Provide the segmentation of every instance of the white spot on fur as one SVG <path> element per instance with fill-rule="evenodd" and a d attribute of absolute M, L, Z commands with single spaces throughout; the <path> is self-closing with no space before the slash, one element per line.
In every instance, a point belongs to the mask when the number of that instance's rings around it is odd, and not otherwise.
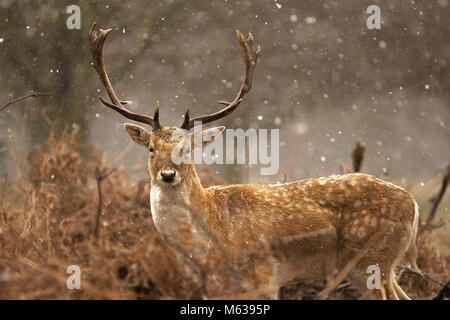
<path fill-rule="evenodd" d="M 359 238 L 363 238 L 366 234 L 365 229 L 364 227 L 360 227 L 358 231 L 358 236 Z"/>
<path fill-rule="evenodd" d="M 376 227 L 377 223 L 377 219 L 374 217 L 372 217 L 371 221 L 371 225 L 372 227 Z"/>

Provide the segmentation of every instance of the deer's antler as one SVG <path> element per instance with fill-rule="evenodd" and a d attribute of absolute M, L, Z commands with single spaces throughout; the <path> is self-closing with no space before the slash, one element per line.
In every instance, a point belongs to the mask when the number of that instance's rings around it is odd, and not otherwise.
<path fill-rule="evenodd" d="M 257 51 L 253 46 L 253 38 L 250 33 L 247 40 L 238 29 L 236 32 L 242 51 L 245 65 L 244 74 L 244 78 L 240 89 L 235 99 L 231 102 L 219 101 L 219 103 L 227 106 L 219 111 L 212 114 L 199 116 L 192 119 L 189 116 L 189 107 L 186 111 L 184 121 L 181 128 L 188 130 L 194 127 L 194 121 L 201 121 L 203 124 L 211 122 L 222 118 L 233 112 L 241 103 L 245 94 L 252 88 L 252 80 L 257 60 L 260 54 L 261 50 L 260 46 L 257 47 Z"/>
<path fill-rule="evenodd" d="M 118 112 L 122 115 L 129 119 L 150 125 L 155 130 L 162 128 L 159 121 L 159 108 L 157 104 L 155 107 L 155 112 L 153 118 L 149 116 L 135 113 L 130 111 L 123 106 L 127 103 L 119 100 L 117 97 L 111 84 L 105 68 L 103 52 L 104 43 L 111 29 L 104 30 L 97 34 L 96 28 L 96 24 L 94 21 L 89 33 L 89 41 L 90 49 L 93 59 L 93 67 L 97 72 L 102 83 L 105 87 L 112 103 L 106 101 L 100 97 L 101 102 L 106 106 Z"/>

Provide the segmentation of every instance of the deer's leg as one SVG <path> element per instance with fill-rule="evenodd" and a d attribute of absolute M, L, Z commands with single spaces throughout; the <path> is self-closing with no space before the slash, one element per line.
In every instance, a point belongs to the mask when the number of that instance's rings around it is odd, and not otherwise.
<path fill-rule="evenodd" d="M 386 290 L 388 295 L 388 298 L 392 300 L 399 300 L 399 298 L 395 289 L 394 283 L 396 283 L 395 278 L 394 268 L 392 266 L 391 268 L 389 280 L 389 282 L 385 285 L 387 286 Z"/>
<path fill-rule="evenodd" d="M 384 285 L 388 300 L 399 300 L 399 298 L 394 288 L 393 283 L 393 271 L 391 271 L 391 275 L 392 274 L 388 282 Z"/>
<path fill-rule="evenodd" d="M 402 289 L 394 279 L 393 285 L 394 289 L 398 295 L 399 295 L 401 299 L 407 300 L 411 300 L 411 299 Z"/>
<path fill-rule="evenodd" d="M 398 286 L 395 280 L 394 268 L 403 256 L 407 248 L 409 239 L 408 234 L 408 226 L 403 223 L 383 220 L 381 220 L 380 224 L 388 225 L 387 231 L 383 232 L 374 231 L 378 233 L 378 237 L 372 238 L 372 243 L 371 247 L 363 259 L 360 260 L 354 269 L 350 274 L 351 283 L 357 282 L 356 286 L 362 293 L 369 290 L 369 297 L 373 299 L 399 299 L 399 294 L 403 299 L 404 295 L 397 288 Z M 379 277 L 381 288 L 377 289 L 369 289 L 370 285 L 368 282 L 370 276 L 372 281 L 374 276 Z M 379 268 L 378 276 L 374 273 L 376 269 L 375 266 Z M 372 273 L 368 269 L 371 265 Z"/>
<path fill-rule="evenodd" d="M 364 299 L 371 300 L 387 300 L 387 289 L 386 285 L 389 280 L 382 275 L 381 274 L 380 287 L 376 288 L 368 288 L 368 278 L 370 275 L 365 272 L 365 270 L 369 264 L 365 263 L 361 263 L 355 267 L 349 274 L 348 278 L 354 287 L 360 292 Z M 380 272 L 383 274 L 383 271 Z"/>
<path fill-rule="evenodd" d="M 267 294 L 267 298 L 270 300 L 280 300 L 280 288 L 271 288 L 270 292 Z"/>
<path fill-rule="evenodd" d="M 372 258 L 365 258 L 350 272 L 349 277 L 350 282 L 355 286 L 366 299 L 385 300 L 385 299 L 392 300 L 399 300 L 399 295 L 404 299 L 409 299 L 409 298 L 398 285 L 395 280 L 393 267 L 389 265 L 378 265 L 380 268 L 380 288 L 369 289 L 368 282 L 369 277 L 371 274 L 366 272 L 367 266 L 376 264 Z"/>
<path fill-rule="evenodd" d="M 393 272 L 391 262 L 379 263 L 384 259 L 380 259 L 380 252 L 369 252 L 365 257 L 360 260 L 348 275 L 347 278 L 360 293 L 364 299 L 375 300 L 398 299 L 398 297 L 396 293 L 391 279 L 393 279 Z M 369 266 L 376 266 L 380 269 L 376 273 L 370 272 Z"/>
<path fill-rule="evenodd" d="M 395 295 L 393 296 L 397 297 L 397 300 L 399 300 L 399 296 L 402 299 L 407 300 L 411 300 L 408 296 L 401 288 L 396 281 L 394 271 L 394 269 L 392 269 L 391 276 L 391 284 L 395 293 Z"/>

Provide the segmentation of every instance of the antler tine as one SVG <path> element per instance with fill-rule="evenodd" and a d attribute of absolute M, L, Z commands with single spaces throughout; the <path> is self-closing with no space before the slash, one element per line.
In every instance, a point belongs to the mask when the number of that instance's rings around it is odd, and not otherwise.
<path fill-rule="evenodd" d="M 111 31 L 111 29 L 104 30 L 97 34 L 96 28 L 96 22 L 94 22 L 89 33 L 89 42 L 91 54 L 93 58 L 93 67 L 97 72 L 100 80 L 105 87 L 112 103 L 106 101 L 100 97 L 101 102 L 106 106 L 116 111 L 125 117 L 132 120 L 150 125 L 155 130 L 161 128 L 159 121 L 159 106 L 155 106 L 155 113 L 154 118 L 144 115 L 132 112 L 124 107 L 125 102 L 120 101 L 117 97 L 112 86 L 106 71 L 103 54 L 103 49 L 106 38 Z"/>
<path fill-rule="evenodd" d="M 250 32 L 247 40 L 238 29 L 236 33 L 241 47 L 244 60 L 244 78 L 238 94 L 232 102 L 219 101 L 219 103 L 227 106 L 216 113 L 200 116 L 189 120 L 189 108 L 187 111 L 181 128 L 189 130 L 194 127 L 194 122 L 198 121 L 202 121 L 203 124 L 211 122 L 222 118 L 233 112 L 241 103 L 245 94 L 251 91 L 253 75 L 257 60 L 261 52 L 259 44 L 256 50 L 253 45 L 253 37 Z"/>

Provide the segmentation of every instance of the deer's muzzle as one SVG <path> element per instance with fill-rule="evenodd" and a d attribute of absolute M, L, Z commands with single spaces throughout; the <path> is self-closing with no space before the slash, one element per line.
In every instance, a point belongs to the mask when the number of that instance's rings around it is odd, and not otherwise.
<path fill-rule="evenodd" d="M 171 182 L 175 179 L 176 173 L 174 170 L 163 170 L 160 172 L 162 180 L 165 182 Z"/>

